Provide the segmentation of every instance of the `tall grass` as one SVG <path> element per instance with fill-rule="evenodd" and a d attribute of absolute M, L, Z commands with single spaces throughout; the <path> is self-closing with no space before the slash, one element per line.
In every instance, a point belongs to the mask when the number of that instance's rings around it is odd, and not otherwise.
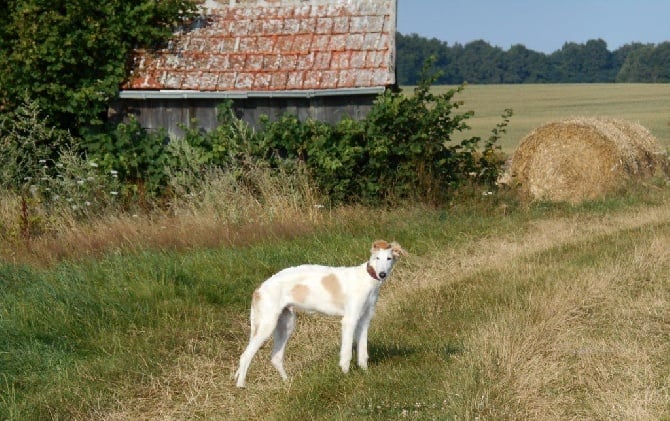
<path fill-rule="evenodd" d="M 193 177 L 186 191 L 181 184 L 173 183 L 173 192 L 167 205 L 146 210 L 136 207 L 128 209 L 119 204 L 108 206 L 84 217 L 79 212 L 73 212 L 69 202 L 62 202 L 62 206 L 46 205 L 41 201 L 6 192 L 0 196 L 0 245 L 0 256 L 3 260 L 18 263 L 30 263 L 44 266 L 66 259 L 99 256 L 111 250 L 140 250 L 144 248 L 175 249 L 226 244 L 246 244 L 257 240 L 264 235 L 280 235 L 306 232 L 321 221 L 327 209 L 312 184 L 307 173 L 301 170 L 291 173 L 272 170 L 259 164 L 247 166 L 243 175 L 215 169 L 204 172 L 201 178 Z"/>
<path fill-rule="evenodd" d="M 400 418 L 516 419 L 613 418 L 661 419 L 670 415 L 670 366 L 667 331 L 670 321 L 670 292 L 665 275 L 669 269 L 670 197 L 661 189 L 575 207 L 544 205 L 525 210 L 483 203 L 497 198 L 479 194 L 451 209 L 408 207 L 396 210 L 346 209 L 320 213 L 320 222 L 306 231 L 297 220 L 286 222 L 283 234 L 256 237 L 242 244 L 221 244 L 209 248 L 117 250 L 94 259 L 68 259 L 44 269 L 8 264 L 0 266 L 0 419 L 361 419 Z M 342 375 L 337 365 L 339 322 L 330 318 L 300 315 L 295 336 L 288 346 L 286 365 L 292 379 L 284 384 L 269 363 L 266 348 L 260 352 L 250 368 L 248 389 L 236 390 L 230 378 L 248 335 L 248 309 L 251 293 L 261 280 L 283 267 L 306 262 L 341 265 L 365 261 L 370 241 L 378 237 L 399 240 L 413 255 L 399 263 L 393 278 L 384 288 L 370 335 L 371 369 Z M 202 232 L 186 230 L 181 235 L 200 236 Z"/>

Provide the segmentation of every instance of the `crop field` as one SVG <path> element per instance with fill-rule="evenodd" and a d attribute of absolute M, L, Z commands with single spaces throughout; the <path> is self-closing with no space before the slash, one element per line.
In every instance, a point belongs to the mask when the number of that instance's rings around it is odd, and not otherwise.
<path fill-rule="evenodd" d="M 505 152 L 513 152 L 521 139 L 533 129 L 551 121 L 572 117 L 599 116 L 613 117 L 639 123 L 651 131 L 666 148 L 670 147 L 670 84 L 540 84 L 536 85 L 467 85 L 462 93 L 455 98 L 465 102 L 461 110 L 475 110 L 475 116 L 470 120 L 471 134 L 487 138 L 491 129 L 501 120 L 500 116 L 506 108 L 513 108 L 514 114 L 508 128 L 508 132 L 502 139 L 501 146 Z M 443 86 L 435 88 L 437 93 L 448 88 Z M 405 92 L 410 92 L 412 87 L 407 87 Z"/>
<path fill-rule="evenodd" d="M 198 207 L 175 210 L 168 215 L 121 215 L 64 229 L 57 237 L 26 240 L 21 252 L 3 245 L 0 264 L 0 420 L 129 420 L 450 419 L 459 420 L 670 419 L 670 185 L 663 179 L 627 186 L 615 195 L 576 205 L 540 202 L 523 204 L 510 192 L 463 191 L 442 208 L 410 204 L 398 208 L 324 207 L 311 196 L 278 181 L 261 203 L 245 197 L 228 204 L 212 189 L 213 204 L 239 216 L 232 222 L 222 222 Z M 338 367 L 340 324 L 336 318 L 300 313 L 296 330 L 287 347 L 285 366 L 290 378 L 284 383 L 269 361 L 270 343 L 260 350 L 251 364 L 245 389 L 237 389 L 231 377 L 249 336 L 249 307 L 253 291 L 260 282 L 282 268 L 303 263 L 350 265 L 365 262 L 373 239 L 397 240 L 410 254 L 399 261 L 390 280 L 383 286 L 369 333 L 370 362 L 367 372 L 355 367 L 345 376 Z M 662 108 L 670 93 L 667 85 L 468 86 L 461 97 L 478 115 L 471 123 L 484 137 L 506 107 L 516 110 L 503 148 L 509 152 L 527 131 L 549 120 L 577 115 L 607 115 L 641 122 L 668 146 L 667 110 Z M 14 218 L 17 205 L 0 194 L 0 219 Z"/>

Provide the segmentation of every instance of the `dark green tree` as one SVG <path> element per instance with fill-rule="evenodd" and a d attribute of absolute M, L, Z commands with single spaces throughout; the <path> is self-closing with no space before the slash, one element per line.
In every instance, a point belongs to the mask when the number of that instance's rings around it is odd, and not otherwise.
<path fill-rule="evenodd" d="M 482 40 L 478 40 L 466 44 L 461 55 L 457 58 L 455 62 L 459 69 L 464 82 L 479 83 L 501 83 L 503 79 L 503 61 L 504 53 L 502 49 L 498 47 L 494 47 Z"/>
<path fill-rule="evenodd" d="M 606 41 L 600 40 L 589 40 L 586 44 L 570 43 L 565 43 L 561 50 L 557 51 L 551 55 L 550 60 L 554 66 L 554 72 L 551 76 L 550 81 L 561 83 L 580 83 L 613 82 L 616 71 L 612 66 L 612 59 L 611 54 L 607 49 Z"/>
<path fill-rule="evenodd" d="M 571 42 L 549 55 L 531 50 L 520 44 L 515 45 L 505 51 L 482 40 L 476 41 L 463 45 L 456 43 L 450 46 L 446 42 L 435 39 L 428 40 L 416 34 L 408 36 L 397 34 L 397 57 L 398 81 L 400 85 L 416 85 L 424 62 L 430 57 L 434 58 L 433 70 L 439 70 L 440 76 L 434 83 L 456 85 L 466 82 L 479 84 L 490 83 L 594 83 L 623 82 L 667 82 L 666 69 L 670 69 L 670 60 L 667 56 L 665 42 L 659 45 L 634 43 L 625 45 L 610 53 L 603 39 L 590 40 L 583 44 Z"/>
<path fill-rule="evenodd" d="M 196 8 L 192 0 L 105 0 L 4 0 L 0 5 L 0 113 L 10 113 L 28 99 L 37 105 L 50 125 L 78 134 L 84 129 L 100 127 L 104 121 L 109 100 L 117 95 L 120 84 L 126 76 L 129 55 L 133 48 L 156 46 L 168 37 L 176 27 L 185 23 L 185 19 L 192 16 Z"/>
<path fill-rule="evenodd" d="M 502 83 L 540 83 L 546 81 L 547 67 L 547 60 L 545 55 L 528 49 L 524 45 L 518 44 L 511 47 L 504 55 L 504 68 L 502 78 Z"/>
<path fill-rule="evenodd" d="M 443 71 L 448 67 L 451 61 L 449 55 L 449 49 L 447 44 L 434 38 L 432 39 L 423 38 L 416 34 L 412 34 L 405 36 L 398 33 L 396 37 L 396 47 L 399 52 L 403 52 L 396 57 L 396 67 L 398 71 L 398 83 L 401 85 L 416 85 L 421 77 L 421 72 L 424 64 L 428 58 L 433 57 L 434 61 L 432 71 L 439 69 Z M 439 83 L 449 83 L 444 80 L 440 80 Z"/>

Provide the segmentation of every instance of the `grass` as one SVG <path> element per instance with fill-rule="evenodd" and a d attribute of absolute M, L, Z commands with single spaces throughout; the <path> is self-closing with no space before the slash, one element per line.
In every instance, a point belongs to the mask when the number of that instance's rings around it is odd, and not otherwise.
<path fill-rule="evenodd" d="M 0 262 L 0 419 L 397 419 L 670 419 L 670 283 L 670 190 L 665 182 L 633 186 L 621 194 L 576 206 L 552 203 L 518 204 L 511 195 L 462 194 L 444 209 L 409 205 L 397 209 L 321 208 L 321 201 L 300 174 L 288 180 L 295 188 L 285 189 L 287 179 L 258 171 L 259 199 L 223 179 L 208 180 L 206 194 L 175 204 L 166 213 L 107 216 L 84 223 L 37 213 L 30 221 L 41 224 L 44 234 L 24 239 L 11 222 L 23 220 L 16 197 L 0 196 L 1 233 Z M 284 384 L 269 362 L 267 346 L 256 356 L 249 372 L 247 389 L 237 390 L 230 378 L 248 337 L 248 308 L 253 288 L 280 268 L 306 262 L 346 266 L 366 260 L 370 242 L 379 237 L 399 241 L 412 255 L 397 264 L 393 278 L 384 286 L 370 333 L 370 369 L 343 375 L 337 366 L 339 323 L 336 319 L 302 314 L 287 350 L 286 368 L 292 378 Z M 636 118 L 653 131 L 665 124 L 653 105 L 664 85 L 612 85 L 524 86 L 466 87 L 466 107 L 491 120 L 482 125 L 488 132 L 505 106 L 515 108 L 509 137 L 569 111 Z M 665 145 L 668 134 L 654 132 Z"/>
<path fill-rule="evenodd" d="M 302 419 L 452 418 L 511 419 L 615 418 L 660 419 L 670 416 L 669 299 L 670 196 L 662 189 L 575 207 L 544 205 L 531 208 L 493 211 L 475 201 L 452 210 L 416 208 L 385 212 L 357 208 L 293 237 L 261 238 L 242 246 L 222 246 L 181 251 L 138 250 L 87 260 L 67 261 L 41 269 L 18 265 L 0 266 L 0 350 L 0 418 L 7 419 Z M 247 390 L 234 389 L 230 376 L 248 335 L 247 316 L 250 295 L 257 283 L 283 266 L 306 262 L 340 265 L 365 260 L 368 243 L 375 237 L 397 238 L 413 254 L 398 265 L 393 279 L 384 288 L 370 337 L 371 368 L 342 375 L 337 366 L 339 323 L 333 319 L 302 314 L 287 353 L 287 368 L 293 378 L 284 385 L 267 360 L 267 347 L 258 354 L 250 370 Z"/>
<path fill-rule="evenodd" d="M 539 84 L 537 85 L 468 85 L 457 98 L 466 101 L 462 109 L 475 110 L 475 116 L 468 121 L 472 129 L 468 134 L 479 136 L 485 139 L 490 135 L 490 130 L 501 120 L 500 116 L 507 107 L 515 110 L 506 134 L 501 143 L 504 152 L 512 153 L 521 139 L 533 129 L 548 122 L 576 116 L 607 116 L 640 123 L 654 134 L 664 147 L 670 148 L 670 116 L 663 104 L 670 93 L 670 85 L 666 84 Z M 439 92 L 447 87 L 435 87 Z"/>

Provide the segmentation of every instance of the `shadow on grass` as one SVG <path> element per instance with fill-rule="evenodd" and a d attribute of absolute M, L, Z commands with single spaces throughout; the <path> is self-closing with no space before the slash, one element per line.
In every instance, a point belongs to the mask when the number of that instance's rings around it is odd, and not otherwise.
<path fill-rule="evenodd" d="M 451 343 L 433 344 L 430 346 L 420 346 L 384 343 L 368 343 L 369 361 L 370 365 L 379 365 L 391 361 L 399 359 L 409 359 L 418 357 L 422 354 L 430 353 L 446 360 L 453 356 L 461 354 L 464 350 L 462 344 L 449 342 Z"/>

